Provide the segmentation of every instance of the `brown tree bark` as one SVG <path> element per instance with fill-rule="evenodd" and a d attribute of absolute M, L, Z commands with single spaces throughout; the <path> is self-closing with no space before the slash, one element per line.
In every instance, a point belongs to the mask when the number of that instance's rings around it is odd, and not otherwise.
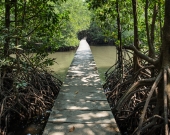
<path fill-rule="evenodd" d="M 122 69 L 122 73 L 121 73 L 123 77 L 124 73 L 123 70 L 124 72 L 123 65 L 123 58 L 122 54 L 123 56 L 122 51 L 122 32 L 121 28 L 120 15 L 119 6 L 119 2 L 120 1 L 116 0 L 116 4 L 117 18 L 117 24 L 118 30 L 117 28 L 118 38 L 119 43 L 118 50 L 118 60 L 120 64 L 119 65 Z"/>
<path fill-rule="evenodd" d="M 138 31 L 138 27 L 137 12 L 137 0 L 132 0 L 133 15 L 134 23 L 134 45 L 138 51 L 139 50 L 140 50 L 139 44 Z M 140 61 L 138 57 L 134 54 L 133 60 L 134 64 L 134 72 L 135 72 L 141 67 L 139 65 Z"/>
<path fill-rule="evenodd" d="M 148 44 L 149 48 L 149 57 L 152 52 L 151 51 L 151 47 L 150 34 L 148 33 L 150 33 L 148 21 L 148 10 L 149 4 L 148 0 L 146 0 L 145 9 L 145 23 L 146 27 L 147 39 Z"/>
<path fill-rule="evenodd" d="M 145 24 L 146 26 L 147 40 L 149 48 L 149 57 L 154 58 L 155 58 L 155 54 L 154 41 L 155 24 L 158 11 L 157 3 L 155 3 L 153 11 L 152 22 L 151 26 L 151 30 L 149 29 L 148 16 L 148 12 L 149 2 L 150 1 L 146 0 L 145 9 Z"/>
<path fill-rule="evenodd" d="M 162 64 L 162 66 L 165 67 L 169 67 L 170 65 L 170 10 L 169 6 L 170 4 L 170 0 L 166 0 L 165 3 L 165 17 L 164 21 L 163 34 L 163 41 L 161 49 L 162 49 L 161 52 L 162 60 L 161 58 Z"/>
<path fill-rule="evenodd" d="M 4 56 L 7 57 L 9 56 L 9 47 L 10 39 L 9 34 L 10 26 L 10 1 L 9 0 L 5 0 L 5 26 L 7 35 L 8 35 L 5 39 L 4 48 Z"/>
<path fill-rule="evenodd" d="M 158 7 L 157 3 L 155 3 L 153 11 L 152 22 L 151 27 L 151 31 L 150 35 L 151 41 L 150 39 L 151 43 L 150 48 L 149 47 L 150 54 L 148 55 L 152 58 L 155 58 L 155 50 L 154 46 L 155 34 L 154 35 L 155 29 L 155 24 L 158 12 Z"/>
<path fill-rule="evenodd" d="M 165 70 L 169 71 L 170 67 L 170 10 L 169 6 L 170 4 L 170 0 L 165 0 L 165 15 L 163 31 L 163 37 L 162 50 L 161 54 L 162 58 L 161 61 L 162 59 L 162 68 L 166 69 Z M 168 76 L 166 84 L 164 86 L 164 111 L 166 111 L 167 105 L 168 103 L 169 108 L 167 109 L 170 109 L 170 87 L 169 89 L 170 83 L 170 76 Z M 170 134 L 168 132 L 167 115 L 166 117 L 167 113 L 166 115 L 167 112 L 164 112 L 165 120 L 165 135 L 166 135 Z M 168 100 L 166 102 L 165 98 L 167 98 L 168 96 Z"/>

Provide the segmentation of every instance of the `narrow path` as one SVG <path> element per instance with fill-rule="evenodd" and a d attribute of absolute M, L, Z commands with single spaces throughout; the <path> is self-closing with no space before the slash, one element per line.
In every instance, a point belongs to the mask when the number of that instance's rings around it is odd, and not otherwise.
<path fill-rule="evenodd" d="M 56 100 L 43 134 L 44 135 L 119 135 L 120 133 L 107 101 L 103 91 L 98 73 L 95 62 L 93 57 L 89 46 L 85 39 L 80 41 L 79 49 L 78 48 L 71 65 L 70 66 L 64 83 Z"/>

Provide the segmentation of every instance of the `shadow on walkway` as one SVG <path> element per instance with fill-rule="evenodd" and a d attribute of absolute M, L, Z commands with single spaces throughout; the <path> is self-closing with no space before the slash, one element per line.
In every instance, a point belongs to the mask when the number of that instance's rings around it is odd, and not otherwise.
<path fill-rule="evenodd" d="M 89 46 L 85 38 L 80 41 L 79 49 L 78 48 L 73 60 L 70 66 L 64 83 L 56 100 L 53 108 L 44 131 L 43 135 L 116 135 L 120 134 L 120 133 L 107 101 L 103 91 L 98 73 L 95 62 L 93 57 Z"/>

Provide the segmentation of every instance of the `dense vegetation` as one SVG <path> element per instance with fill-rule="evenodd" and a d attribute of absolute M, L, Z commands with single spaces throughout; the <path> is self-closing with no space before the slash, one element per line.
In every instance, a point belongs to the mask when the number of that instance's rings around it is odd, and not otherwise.
<path fill-rule="evenodd" d="M 169 134 L 170 121 L 170 115 L 169 111 L 170 107 L 170 37 L 169 39 L 170 31 L 170 7 L 169 9 L 170 1 L 168 0 L 160 0 L 156 1 L 146 0 L 129 0 L 125 1 L 113 0 L 103 0 L 99 1 L 93 0 L 87 0 L 90 8 L 94 10 L 97 20 L 99 20 L 101 25 L 105 30 L 108 35 L 112 35 L 116 41 L 118 56 L 118 62 L 106 72 L 106 82 L 104 86 L 105 92 L 117 122 L 123 134 L 138 134 L 149 135 L 153 134 L 156 135 Z"/>
<path fill-rule="evenodd" d="M 107 36 L 103 29 L 102 30 L 98 22 L 97 21 L 92 19 L 90 26 L 88 29 L 80 31 L 78 34 L 78 38 L 81 39 L 84 37 L 87 37 L 87 42 L 91 45 L 115 45 L 113 37 L 111 37 Z"/>
<path fill-rule="evenodd" d="M 59 49 L 62 50 L 68 49 L 72 47 L 78 46 L 79 41 L 77 37 L 77 32 L 87 29 L 90 25 L 90 13 L 84 3 L 78 0 L 29 0 L 1 0 L 0 3 L 0 74 L 0 134 L 4 135 L 9 133 L 16 134 L 15 128 L 19 128 L 21 130 L 25 126 L 23 122 L 32 118 L 37 119 L 40 115 L 47 116 L 48 111 L 52 106 L 55 98 L 56 98 L 62 83 L 55 74 L 48 70 L 47 66 L 52 65 L 55 59 L 46 58 L 49 52 L 53 52 Z M 12 124 L 17 121 L 18 123 Z M 77 12 L 78 10 L 82 12 Z"/>
<path fill-rule="evenodd" d="M 78 0 L 0 0 L 0 76 L 0 134 L 4 135 L 10 132 L 12 127 L 11 122 L 18 120 L 27 120 L 33 117 L 41 115 L 46 115 L 46 111 L 51 107 L 59 91 L 62 82 L 51 72 L 47 70 L 47 66 L 53 64 L 54 60 L 46 57 L 49 52 L 53 52 L 57 50 L 63 50 L 77 46 L 80 39 L 86 36 L 88 41 L 92 44 L 100 44 L 111 43 L 116 45 L 118 58 L 117 63 L 110 68 L 106 73 L 106 82 L 104 86 L 105 92 L 117 122 L 123 134 L 156 134 L 169 134 L 169 125 L 170 116 L 169 112 L 170 104 L 170 40 L 169 36 L 170 32 L 170 0 L 159 0 L 155 1 L 147 0 L 128 0 L 124 1 L 114 0 L 88 0 L 84 1 Z M 87 10 L 87 5 L 91 10 Z"/>

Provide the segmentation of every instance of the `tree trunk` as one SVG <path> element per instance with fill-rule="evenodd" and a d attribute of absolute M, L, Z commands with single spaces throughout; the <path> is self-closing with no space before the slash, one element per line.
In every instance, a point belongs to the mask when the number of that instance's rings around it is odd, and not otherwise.
<path fill-rule="evenodd" d="M 9 34 L 10 26 L 10 1 L 9 0 L 5 0 L 5 26 L 7 35 L 8 35 L 5 39 L 4 48 L 4 56 L 7 57 L 9 56 L 9 47 L 10 39 Z"/>
<path fill-rule="evenodd" d="M 139 44 L 138 33 L 138 28 L 137 13 L 137 0 L 132 0 L 133 13 L 134 23 L 134 46 L 138 49 L 136 50 L 140 50 Z M 140 63 L 139 60 L 140 62 L 139 58 L 140 57 L 138 57 L 134 54 L 133 60 L 134 62 L 134 72 L 135 72 L 140 68 L 139 63 Z"/>
<path fill-rule="evenodd" d="M 169 72 L 170 66 L 170 10 L 169 6 L 170 4 L 170 0 L 166 0 L 165 3 L 165 17 L 164 21 L 163 34 L 163 41 L 161 51 L 161 56 L 162 68 L 168 69 Z M 168 82 L 170 82 L 170 77 L 169 75 Z M 168 94 L 169 96 L 169 100 L 170 98 L 170 94 Z M 170 93 L 170 91 L 167 92 Z M 169 83 L 168 85 L 170 85 Z"/>
<path fill-rule="evenodd" d="M 152 21 L 151 28 L 151 33 L 150 34 L 151 38 L 150 42 L 151 41 L 150 49 L 148 50 L 150 50 L 150 54 L 148 55 L 152 58 L 155 58 L 155 52 L 154 43 L 155 33 L 154 35 L 155 29 L 155 24 L 158 12 L 158 8 L 157 3 L 155 3 L 153 11 Z"/>
<path fill-rule="evenodd" d="M 123 78 L 124 73 L 123 70 L 124 72 L 123 65 L 123 58 L 122 54 L 123 56 L 122 51 L 122 33 L 121 28 L 120 17 L 119 4 L 118 0 L 116 2 L 117 19 L 117 23 L 118 31 L 117 30 L 118 34 L 118 39 L 119 43 L 118 50 L 118 60 L 120 64 L 118 65 L 121 67 L 122 71 L 122 74 L 121 72 Z"/>
<path fill-rule="evenodd" d="M 145 21 L 147 36 L 147 40 L 149 48 L 149 57 L 154 58 L 155 58 L 155 54 L 154 41 L 155 24 L 158 11 L 157 6 L 157 4 L 155 3 L 153 11 L 152 21 L 151 28 L 151 32 L 149 29 L 148 16 L 148 12 L 149 2 L 150 1 L 146 0 L 145 9 Z"/>
<path fill-rule="evenodd" d="M 165 135 L 166 135 L 170 134 L 167 132 L 169 132 L 168 125 L 168 119 L 167 117 L 168 109 L 170 109 L 170 71 L 169 73 L 170 69 L 170 10 L 169 6 L 170 4 L 170 0 L 165 0 L 165 15 L 163 31 L 163 39 L 161 54 L 161 59 L 160 59 L 162 63 L 162 67 L 165 71 L 165 75 L 164 75 L 166 79 L 164 79 L 164 88 L 163 90 L 165 91 L 162 91 L 158 94 L 164 93 L 163 100 L 164 98 L 164 113 L 165 121 L 164 119 L 165 127 Z M 167 75 L 167 71 L 169 72 L 168 77 L 166 77 Z"/>
<path fill-rule="evenodd" d="M 147 41 L 149 48 L 149 57 L 152 53 L 152 48 L 151 50 L 152 46 L 151 48 L 150 34 L 148 33 L 150 33 L 148 21 L 148 9 L 149 5 L 148 0 L 146 0 L 145 9 L 145 21 L 146 29 L 147 37 Z"/>
<path fill-rule="evenodd" d="M 170 10 L 169 6 L 170 4 L 170 0 L 166 0 L 165 3 L 165 17 L 164 21 L 163 34 L 163 41 L 161 50 L 162 58 L 162 66 L 165 67 L 169 67 L 170 65 Z"/>

